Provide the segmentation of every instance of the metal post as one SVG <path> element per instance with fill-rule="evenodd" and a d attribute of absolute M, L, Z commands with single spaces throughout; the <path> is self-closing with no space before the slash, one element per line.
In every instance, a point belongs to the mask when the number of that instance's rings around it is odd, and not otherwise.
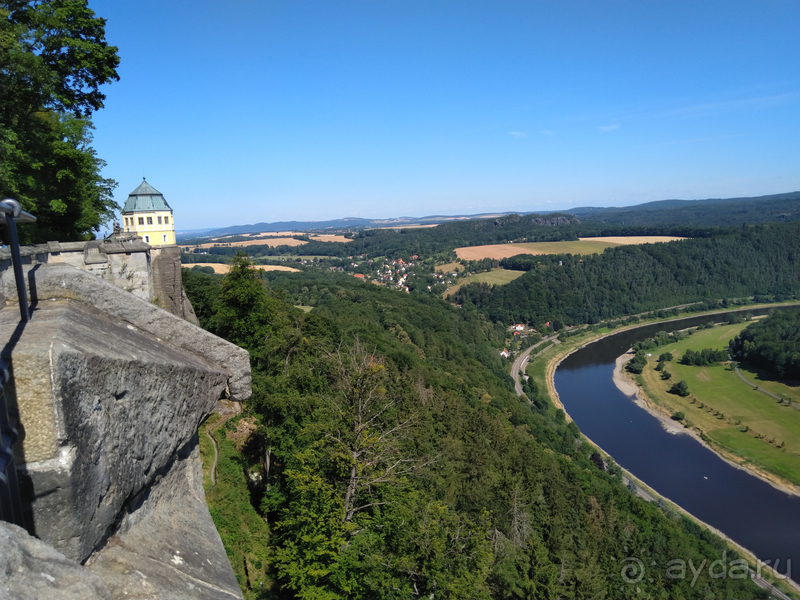
<path fill-rule="evenodd" d="M 22 269 L 20 249 L 15 220 L 14 216 L 6 214 L 5 219 L 9 237 L 9 245 L 11 253 L 14 272 L 19 303 L 20 314 L 22 322 L 27 323 L 30 317 L 26 287 Z"/>
<path fill-rule="evenodd" d="M 0 519 L 25 527 L 24 518 L 16 467 L 11 447 L 18 438 L 18 432 L 9 419 L 4 388 L 9 379 L 8 364 L 3 360 L 0 364 Z M 21 321 L 26 324 L 30 318 L 30 313 L 24 276 L 22 269 L 21 255 L 16 224 L 17 218 L 22 222 L 35 222 L 35 217 L 23 211 L 19 202 L 11 199 L 5 199 L 0 202 L 0 220 L 5 223 L 8 229 L 10 250 L 19 302 Z"/>
<path fill-rule="evenodd" d="M 0 212 L 7 227 L 9 235 L 9 246 L 11 253 L 17 291 L 18 295 L 21 319 L 26 324 L 30 318 L 30 314 L 24 277 L 23 275 L 19 242 L 16 225 L 16 221 L 27 222 L 35 222 L 36 218 L 28 213 L 23 211 L 19 202 L 12 199 L 4 199 L 0 204 Z"/>

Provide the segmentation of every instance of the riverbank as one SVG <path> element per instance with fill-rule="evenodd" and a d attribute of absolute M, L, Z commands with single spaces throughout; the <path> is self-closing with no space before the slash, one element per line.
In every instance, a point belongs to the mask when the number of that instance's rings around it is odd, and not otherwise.
<path fill-rule="evenodd" d="M 736 310 L 716 310 L 700 315 L 684 315 L 679 317 L 634 324 L 607 332 L 590 334 L 574 340 L 565 340 L 562 346 L 551 355 L 546 357 L 546 361 L 543 367 L 544 381 L 550 398 L 555 407 L 563 410 L 567 421 L 573 420 L 565 408 L 555 387 L 554 378 L 556 370 L 567 357 L 593 343 L 621 332 L 670 321 L 678 321 L 695 317 L 729 313 Z M 679 505 L 660 494 L 626 469 L 622 468 L 622 472 L 640 488 L 648 491 L 653 497 L 663 499 L 670 508 L 723 539 L 734 550 L 747 559 L 754 571 L 760 568 L 763 575 L 769 573 L 767 580 L 780 588 L 782 592 L 773 591 L 779 598 L 797 598 L 800 593 L 800 584 L 779 574 L 759 561 L 753 553 L 716 528 L 687 511 Z M 624 393 L 630 397 L 638 390 L 638 385 L 624 377 Z M 687 433 L 682 426 L 676 424 L 665 415 L 665 419 L 659 418 L 659 422 L 673 427 L 673 433 Z M 612 456 L 582 432 L 582 437 L 608 459 L 614 460 Z M 773 486 L 785 493 L 794 494 L 769 482 Z M 764 305 L 747 307 L 743 310 L 760 308 Z M 743 471 L 741 466 L 728 462 Z M 782 306 L 795 305 L 798 303 L 787 303 Z"/>
<path fill-rule="evenodd" d="M 709 443 L 700 430 L 695 427 L 687 428 L 672 419 L 667 409 L 655 403 L 631 377 L 624 369 L 624 365 L 633 357 L 634 353 L 628 352 L 617 358 L 613 375 L 613 380 L 617 388 L 660 422 L 662 426 L 668 433 L 689 435 L 733 467 L 746 471 L 785 493 L 800 497 L 800 487 L 775 475 L 746 462 L 741 458 L 712 443 Z"/>

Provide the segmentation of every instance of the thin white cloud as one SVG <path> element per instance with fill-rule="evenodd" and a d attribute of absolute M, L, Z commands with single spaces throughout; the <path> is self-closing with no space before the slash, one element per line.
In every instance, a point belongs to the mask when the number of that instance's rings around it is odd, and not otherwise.
<path fill-rule="evenodd" d="M 705 113 L 712 113 L 736 110 L 765 109 L 795 101 L 799 98 L 797 93 L 786 93 L 777 95 L 748 98 L 717 102 L 703 103 L 666 110 L 656 114 L 659 116 L 673 116 L 686 114 Z"/>
<path fill-rule="evenodd" d="M 552 130 L 542 130 L 541 133 L 542 135 L 549 136 L 553 135 L 556 133 Z"/>
<path fill-rule="evenodd" d="M 644 145 L 644 147 L 654 147 L 671 145 L 682 144 L 688 144 L 702 142 L 722 140 L 723 139 L 739 138 L 743 137 L 742 134 L 734 134 L 730 135 L 711 136 L 694 138 L 671 140 Z"/>
<path fill-rule="evenodd" d="M 601 133 L 608 133 L 616 130 L 619 129 L 620 125 L 618 124 L 612 124 L 614 125 L 599 126 L 598 129 Z"/>
<path fill-rule="evenodd" d="M 508 134 L 509 135 L 513 137 L 522 138 L 527 137 L 527 132 L 515 131 L 509 131 Z"/>

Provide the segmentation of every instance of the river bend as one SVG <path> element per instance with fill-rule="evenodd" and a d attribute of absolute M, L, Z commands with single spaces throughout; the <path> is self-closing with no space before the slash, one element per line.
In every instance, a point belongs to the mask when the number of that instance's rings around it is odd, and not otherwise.
<path fill-rule="evenodd" d="M 791 578 L 800 582 L 800 498 L 780 491 L 762 480 L 730 465 L 691 436 L 671 434 L 665 431 L 658 420 L 625 396 L 613 382 L 612 376 L 616 359 L 636 341 L 650 337 L 660 330 L 671 331 L 714 320 L 714 315 L 651 325 L 618 333 L 592 343 L 567 357 L 555 371 L 554 383 L 565 409 L 587 436 L 612 456 L 616 462 L 661 494 L 720 531 L 772 565 L 779 559 L 778 572 L 786 573 L 787 559 L 791 561 Z"/>

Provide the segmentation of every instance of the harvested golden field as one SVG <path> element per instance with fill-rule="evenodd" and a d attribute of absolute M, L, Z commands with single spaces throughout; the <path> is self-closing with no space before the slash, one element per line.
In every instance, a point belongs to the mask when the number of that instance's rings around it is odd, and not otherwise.
<path fill-rule="evenodd" d="M 327 242 L 340 242 L 345 243 L 351 241 L 350 239 L 342 235 L 330 234 L 317 234 L 308 236 L 314 241 Z"/>
<path fill-rule="evenodd" d="M 665 236 L 631 236 L 627 237 L 621 236 L 612 236 L 610 237 L 578 238 L 582 241 L 586 241 L 607 242 L 611 244 L 618 245 L 644 244 L 649 243 L 661 243 L 688 239 L 683 237 Z"/>
<path fill-rule="evenodd" d="M 220 245 L 226 245 L 232 247 L 241 247 L 257 245 L 266 245 L 272 247 L 281 245 L 294 246 L 304 245 L 306 242 L 289 237 L 280 237 L 276 238 L 258 238 L 250 240 L 233 242 L 225 242 L 224 239 L 218 241 L 210 242 L 191 247 L 194 248 L 203 248 L 205 249 Z"/>
<path fill-rule="evenodd" d="M 231 265 L 218 263 L 192 263 L 183 265 L 186 268 L 191 268 L 195 266 L 208 267 L 212 267 L 215 273 L 225 274 L 229 272 Z M 277 265 L 256 265 L 256 269 L 261 269 L 267 271 L 280 271 L 299 272 L 299 269 Z"/>
<path fill-rule="evenodd" d="M 222 244 L 226 244 L 232 247 L 243 247 L 257 245 L 264 245 L 272 247 L 283 245 L 295 247 L 306 244 L 307 242 L 290 237 L 294 235 L 307 235 L 301 232 L 279 232 L 281 233 L 257 234 L 251 234 L 251 239 L 239 241 L 231 242 L 225 240 L 233 236 L 228 236 L 217 238 L 209 242 L 194 246 L 191 248 L 208 248 Z M 351 240 L 341 235 L 328 234 L 309 234 L 311 240 L 323 242 L 347 242 Z"/>
<path fill-rule="evenodd" d="M 664 242 L 685 239 L 676 237 L 664 236 L 634 236 L 628 237 L 583 238 L 578 241 L 547 242 L 529 243 L 501 244 L 456 248 L 457 257 L 468 260 L 479 260 L 487 258 L 498 260 L 521 254 L 539 255 L 550 254 L 584 254 L 602 253 L 606 248 L 624 245 Z"/>

